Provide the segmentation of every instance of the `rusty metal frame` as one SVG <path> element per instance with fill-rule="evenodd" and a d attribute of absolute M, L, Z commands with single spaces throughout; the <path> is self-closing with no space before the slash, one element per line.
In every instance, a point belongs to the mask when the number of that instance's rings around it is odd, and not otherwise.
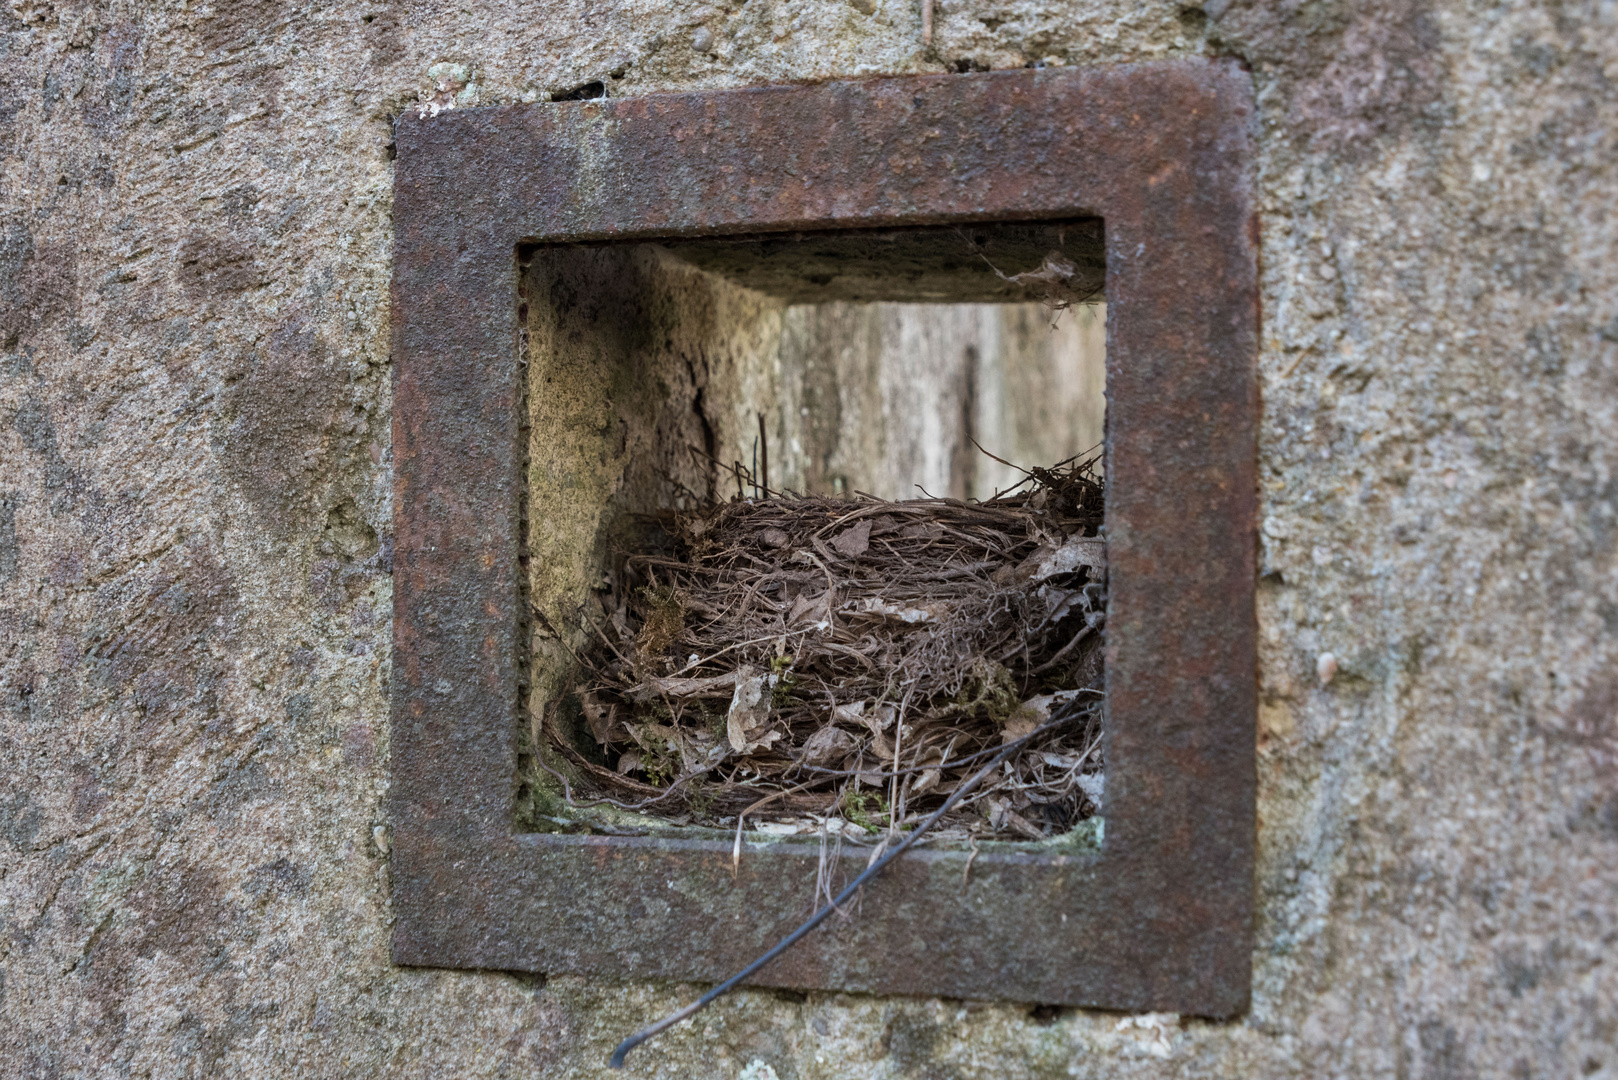
<path fill-rule="evenodd" d="M 518 686 L 518 402 L 516 249 L 519 244 L 1021 219 L 1104 218 L 1106 242 L 1110 584 L 1105 844 L 1099 856 L 979 855 L 963 888 L 961 855 L 920 850 L 901 859 L 868 893 L 858 917 L 823 928 L 761 976 L 761 984 L 1233 1016 L 1248 1005 L 1255 826 L 1255 548 L 1258 292 L 1249 77 L 1232 62 L 1189 60 L 1144 65 L 899 78 L 477 110 L 399 122 L 395 193 L 394 364 L 395 572 L 391 814 L 395 960 L 402 964 L 716 981 L 751 959 L 809 910 L 817 848 L 788 841 L 750 851 L 733 880 L 727 843 L 514 832 Z"/>

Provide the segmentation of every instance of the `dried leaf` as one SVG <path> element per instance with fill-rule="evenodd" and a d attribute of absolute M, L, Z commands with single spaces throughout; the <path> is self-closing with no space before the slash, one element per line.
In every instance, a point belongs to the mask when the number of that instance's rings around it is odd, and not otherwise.
<path fill-rule="evenodd" d="M 799 760 L 807 764 L 818 766 L 824 766 L 847 755 L 856 745 L 854 738 L 846 731 L 833 725 L 827 725 L 817 731 L 805 741 L 800 751 Z"/>
<path fill-rule="evenodd" d="M 1058 251 L 1053 250 L 1047 254 L 1038 269 L 1009 276 L 1006 280 L 1020 285 L 1039 284 L 1067 284 L 1078 272 L 1076 265 Z"/>
<path fill-rule="evenodd" d="M 1047 584 L 1040 587 L 1037 594 L 1047 606 L 1047 619 L 1052 623 L 1059 622 L 1074 611 L 1082 609 L 1087 606 L 1087 599 L 1082 589 L 1069 590 L 1056 588 Z"/>
<path fill-rule="evenodd" d="M 835 817 L 828 817 L 821 825 L 830 836 L 836 836 L 840 833 L 844 838 L 854 840 L 864 840 L 868 835 L 864 828 L 850 821 Z"/>
<path fill-rule="evenodd" d="M 905 526 L 899 534 L 902 539 L 912 539 L 935 540 L 945 536 L 945 529 L 938 523 L 934 521 L 922 521 Z"/>
<path fill-rule="evenodd" d="M 892 725 L 897 713 L 893 706 L 884 704 L 871 713 L 859 715 L 858 720 L 870 731 L 872 740 L 871 745 L 874 752 L 882 761 L 887 762 L 893 758 L 895 750 L 893 743 L 884 735 L 885 730 Z"/>
<path fill-rule="evenodd" d="M 830 541 L 830 546 L 845 557 L 854 558 L 863 555 L 868 551 L 872 525 L 870 519 L 864 519 L 843 531 Z"/>
<path fill-rule="evenodd" d="M 1078 696 L 1078 691 L 1058 691 L 1051 694 L 1036 696 L 1025 701 L 1009 717 L 1002 731 L 1002 744 L 1028 734 L 1051 720 L 1054 707 L 1072 700 Z"/>
<path fill-rule="evenodd" d="M 850 614 L 876 615 L 881 617 L 894 619 L 907 624 L 915 624 L 933 621 L 950 613 L 950 606 L 942 604 L 903 605 L 887 602 L 877 597 L 868 597 L 843 610 Z"/>
<path fill-rule="evenodd" d="M 737 673 L 733 672 L 717 676 L 697 678 L 649 678 L 636 688 L 637 700 L 646 700 L 659 696 L 675 698 L 706 697 L 721 697 L 736 684 Z"/>
<path fill-rule="evenodd" d="M 768 720 L 770 704 L 768 676 L 754 673 L 751 668 L 741 668 L 734 674 L 735 688 L 727 717 L 727 734 L 731 748 L 738 753 L 749 754 L 770 745 L 781 737 L 781 732 L 764 733 Z"/>
<path fill-rule="evenodd" d="M 786 618 L 787 626 L 811 625 L 821 629 L 831 628 L 830 618 L 829 593 L 823 592 L 813 597 L 801 593 L 795 598 Z"/>
<path fill-rule="evenodd" d="M 682 730 L 680 740 L 678 744 L 684 770 L 690 772 L 711 763 L 718 750 L 723 757 L 718 737 L 705 730 Z M 780 733 L 775 733 L 778 738 Z"/>
<path fill-rule="evenodd" d="M 646 722 L 633 725 L 629 729 L 629 733 L 636 744 L 649 753 L 660 754 L 666 748 L 676 748 L 679 736 L 678 730 L 672 726 L 653 722 Z"/>
<path fill-rule="evenodd" d="M 621 740 L 627 733 L 619 717 L 619 705 L 601 702 L 596 695 L 587 693 L 581 696 L 581 705 L 592 736 L 599 745 L 606 746 L 613 742 Z"/>
<path fill-rule="evenodd" d="M 1025 709 L 1018 709 L 1006 722 L 1002 730 L 1002 745 L 1023 737 L 1033 732 L 1041 724 L 1037 716 Z"/>
<path fill-rule="evenodd" d="M 1046 255 L 1038 269 L 1009 276 L 996 270 L 1002 279 L 1017 285 L 1040 286 L 1044 301 L 1050 308 L 1061 309 L 1088 299 L 1089 295 L 1075 286 L 1079 268 L 1074 263 L 1059 252 L 1053 250 Z"/>
<path fill-rule="evenodd" d="M 767 835 L 787 836 L 819 830 L 818 822 L 785 821 L 783 822 L 760 822 L 752 826 L 754 831 Z"/>
<path fill-rule="evenodd" d="M 1032 824 L 1015 811 L 1008 808 L 1004 813 L 1002 827 L 1009 827 L 1030 840 L 1042 840 L 1045 836 L 1044 832 Z"/>
<path fill-rule="evenodd" d="M 998 831 L 1005 827 L 1008 807 L 1005 801 L 1001 798 L 990 796 L 983 800 L 984 805 L 991 830 Z"/>
<path fill-rule="evenodd" d="M 1106 542 L 1101 538 L 1076 536 L 1068 539 L 1059 547 L 1041 546 L 1015 569 L 1017 580 L 1041 581 L 1047 578 L 1076 571 L 1081 566 L 1100 572 L 1106 568 Z"/>

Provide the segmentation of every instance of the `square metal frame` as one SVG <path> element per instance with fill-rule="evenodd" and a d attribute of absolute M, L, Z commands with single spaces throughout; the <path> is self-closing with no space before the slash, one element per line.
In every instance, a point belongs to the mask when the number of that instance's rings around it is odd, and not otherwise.
<path fill-rule="evenodd" d="M 962 855 L 922 850 L 905 855 L 870 889 L 856 918 L 830 922 L 756 979 L 766 985 L 1234 1016 L 1249 1003 L 1254 848 L 1256 672 L 1255 555 L 1258 291 L 1249 76 L 1234 62 L 1189 60 L 1112 67 L 896 78 L 476 110 L 398 122 L 395 186 L 394 368 L 395 616 L 391 730 L 394 958 L 401 964 L 717 982 L 774 942 L 810 909 L 818 847 L 785 841 L 750 849 L 733 879 L 727 842 L 515 833 L 519 624 L 518 245 L 1100 216 L 1106 235 L 1109 592 L 1104 846 L 1097 856 L 979 855 L 963 887 Z"/>

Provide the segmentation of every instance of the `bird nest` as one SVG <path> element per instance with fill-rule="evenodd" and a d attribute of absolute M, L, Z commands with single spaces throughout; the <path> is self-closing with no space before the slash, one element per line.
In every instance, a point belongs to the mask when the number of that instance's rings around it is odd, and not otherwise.
<path fill-rule="evenodd" d="M 570 823 L 587 807 L 616 808 L 678 824 L 750 827 L 776 833 L 832 831 L 853 838 L 918 822 L 1007 744 L 1034 734 L 933 829 L 942 837 L 1035 841 L 1065 831 L 1096 812 L 1101 788 L 1100 722 L 1105 575 L 1101 484 L 1092 458 L 1031 470 L 1019 487 L 983 502 L 802 496 L 770 493 L 647 518 L 633 551 L 616 555 L 595 616 L 582 618 L 576 689 L 543 706 L 539 766 L 560 784 Z"/>

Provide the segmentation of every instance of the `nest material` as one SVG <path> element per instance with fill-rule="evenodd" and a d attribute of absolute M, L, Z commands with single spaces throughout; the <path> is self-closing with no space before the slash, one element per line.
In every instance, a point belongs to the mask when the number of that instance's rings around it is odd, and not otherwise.
<path fill-rule="evenodd" d="M 984 502 L 773 495 L 673 512 L 651 520 L 643 544 L 608 573 L 599 619 L 584 619 L 593 647 L 581 652 L 576 724 L 552 707 L 545 722 L 550 745 L 572 765 L 569 800 L 610 804 L 684 823 L 740 826 L 737 816 L 775 833 L 831 829 L 852 836 L 911 823 L 934 808 L 1003 744 L 1063 716 L 1073 718 L 1018 753 L 939 825 L 944 836 L 1034 840 L 1065 831 L 1095 812 L 1100 792 L 1101 630 L 1105 607 L 1105 545 L 1100 537 L 1102 490 L 1091 460 L 1032 470 L 1019 488 Z"/>

